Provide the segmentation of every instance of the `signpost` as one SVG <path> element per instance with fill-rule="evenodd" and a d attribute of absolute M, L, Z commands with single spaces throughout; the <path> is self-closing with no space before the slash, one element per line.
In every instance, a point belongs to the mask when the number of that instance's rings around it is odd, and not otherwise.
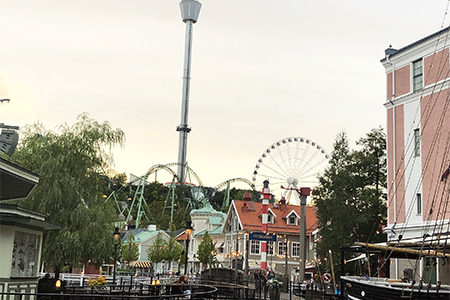
<path fill-rule="evenodd" d="M 274 233 L 266 233 L 268 234 L 261 232 L 251 232 L 253 233 L 249 233 L 249 240 L 253 240 L 271 242 L 276 242 L 277 240 L 277 235 Z"/>

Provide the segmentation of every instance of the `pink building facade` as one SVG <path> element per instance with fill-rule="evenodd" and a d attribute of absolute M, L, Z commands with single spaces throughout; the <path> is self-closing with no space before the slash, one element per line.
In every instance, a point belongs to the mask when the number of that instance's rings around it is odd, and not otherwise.
<path fill-rule="evenodd" d="M 387 112 L 387 145 L 388 175 L 387 193 L 388 197 L 388 223 L 385 229 L 389 242 L 416 241 L 424 236 L 437 237 L 440 232 L 448 232 L 448 225 L 450 217 L 450 203 L 449 199 L 450 179 L 444 181 L 442 176 L 450 166 L 450 69 L 449 64 L 450 26 L 400 49 L 387 48 L 385 58 L 380 61 L 386 70 L 387 86 L 387 95 L 385 105 Z M 403 276 L 398 260 L 394 260 L 391 274 L 398 278 Z M 421 272 L 425 272 L 422 265 Z"/>

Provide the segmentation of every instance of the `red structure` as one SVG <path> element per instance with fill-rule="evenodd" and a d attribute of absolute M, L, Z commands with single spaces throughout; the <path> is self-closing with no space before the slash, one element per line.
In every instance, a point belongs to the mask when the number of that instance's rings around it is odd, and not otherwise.
<path fill-rule="evenodd" d="M 271 197 L 269 186 L 269 182 L 270 181 L 266 180 L 263 183 L 263 187 L 262 192 L 263 196 L 262 205 L 262 232 L 264 233 L 268 233 L 268 215 L 269 201 Z M 262 240 L 261 245 L 261 269 L 266 270 L 267 268 L 267 242 Z"/>

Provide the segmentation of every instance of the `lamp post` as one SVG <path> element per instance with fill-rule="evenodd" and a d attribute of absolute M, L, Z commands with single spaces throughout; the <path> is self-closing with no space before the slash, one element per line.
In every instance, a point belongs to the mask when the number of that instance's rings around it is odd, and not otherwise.
<path fill-rule="evenodd" d="M 189 244 L 191 237 L 192 231 L 193 229 L 191 225 L 191 221 L 187 221 L 186 228 L 185 226 L 186 242 L 185 259 L 185 267 L 184 274 L 186 275 L 188 274 L 187 270 L 188 266 L 188 260 Z"/>
<path fill-rule="evenodd" d="M 117 253 L 117 248 L 120 242 L 119 240 L 120 238 L 119 228 L 117 227 L 116 226 L 113 234 L 114 240 L 114 257 L 113 274 L 113 285 L 117 284 L 116 283 L 116 271 Z"/>

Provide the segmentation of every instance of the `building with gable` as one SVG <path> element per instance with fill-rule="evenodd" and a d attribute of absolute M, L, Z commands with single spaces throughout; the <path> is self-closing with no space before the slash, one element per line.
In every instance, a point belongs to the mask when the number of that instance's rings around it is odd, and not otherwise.
<path fill-rule="evenodd" d="M 139 256 L 138 260 L 131 263 L 130 265 L 136 268 L 147 269 L 154 268 L 153 271 L 156 275 L 156 273 L 172 272 L 174 267 L 170 265 L 170 262 L 161 262 L 161 263 L 152 265 L 152 263 L 148 258 L 148 250 L 151 248 L 157 237 L 159 233 L 164 240 L 168 242 L 170 238 L 169 234 L 162 230 L 158 230 L 155 225 L 150 225 L 145 228 L 134 229 L 126 232 L 123 238 L 123 243 L 127 244 L 131 232 L 135 238 L 134 242 L 138 247 L 139 252 Z"/>
<path fill-rule="evenodd" d="M 252 202 L 250 193 L 245 193 L 244 200 L 233 200 L 223 226 L 225 258 L 225 265 L 234 265 L 232 261 L 240 261 L 244 267 L 246 263 L 246 251 L 248 251 L 248 266 L 252 269 L 261 267 L 261 242 L 254 240 L 248 240 L 248 233 L 261 232 L 262 228 L 262 202 Z M 284 273 L 291 274 L 291 279 L 296 281 L 298 274 L 294 270 L 298 270 L 300 259 L 300 206 L 287 204 L 283 198 L 278 204 L 274 203 L 269 203 L 268 222 L 268 232 L 277 234 L 277 242 L 268 242 L 267 249 L 267 267 L 278 273 Z M 306 206 L 306 238 L 307 252 L 306 271 L 312 271 L 316 259 L 314 243 L 318 234 L 316 213 L 314 207 Z"/>
<path fill-rule="evenodd" d="M 41 264 L 41 255 L 44 233 L 47 230 L 58 230 L 61 226 L 46 221 L 47 215 L 12 204 L 0 204 L 0 251 L 2 258 L 0 261 L 0 292 L 11 292 L 36 293 L 38 284 L 39 268 Z M 26 198 L 31 192 L 39 181 L 39 175 L 10 162 L 0 158 L 0 201 L 21 198 Z"/>
<path fill-rule="evenodd" d="M 203 208 L 197 209 L 193 209 L 190 213 L 192 224 L 194 230 L 189 247 L 189 269 L 195 272 L 200 271 L 207 266 L 202 266 L 196 256 L 197 249 L 207 231 L 212 240 L 216 246 L 218 262 L 223 265 L 226 255 L 224 245 L 223 225 L 226 218 L 226 214 L 215 210 L 207 200 Z"/>
<path fill-rule="evenodd" d="M 449 199 L 448 178 L 450 159 L 450 104 L 449 95 L 450 89 L 449 40 L 450 26 L 399 49 L 389 48 L 385 50 L 385 56 L 381 61 L 386 71 L 387 87 L 387 97 L 384 105 L 387 111 L 388 210 L 388 223 L 385 231 L 388 236 L 388 244 L 399 245 L 403 242 L 407 243 L 420 242 L 428 244 L 438 244 L 447 245 L 450 211 L 448 207 Z M 422 260 L 417 273 L 421 278 L 431 278 L 432 284 L 450 278 L 450 268 L 437 262 L 435 257 Z M 415 262 L 395 259 L 391 265 L 391 277 L 401 278 L 405 269 L 415 266 Z"/>

